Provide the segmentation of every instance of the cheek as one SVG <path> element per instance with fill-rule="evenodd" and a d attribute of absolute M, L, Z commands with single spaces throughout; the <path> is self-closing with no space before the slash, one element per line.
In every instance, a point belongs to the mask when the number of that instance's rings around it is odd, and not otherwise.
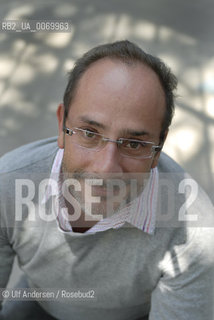
<path fill-rule="evenodd" d="M 135 159 L 130 159 L 126 158 L 130 161 L 127 162 L 126 168 L 126 172 L 139 173 L 145 173 L 150 172 L 152 164 L 152 160 L 150 159 L 139 160 Z"/>
<path fill-rule="evenodd" d="M 71 149 L 65 148 L 64 153 L 63 162 L 69 172 L 77 171 L 81 169 L 85 169 L 88 166 L 89 162 L 89 157 L 87 157 L 84 151 L 80 149 L 74 147 Z"/>

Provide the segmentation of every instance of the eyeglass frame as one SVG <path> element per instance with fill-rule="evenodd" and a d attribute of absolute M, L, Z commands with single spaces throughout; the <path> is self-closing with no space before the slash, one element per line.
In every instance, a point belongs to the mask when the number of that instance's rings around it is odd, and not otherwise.
<path fill-rule="evenodd" d="M 103 135 L 99 133 L 94 132 L 89 130 L 76 127 L 72 128 L 70 128 L 66 127 L 64 121 L 63 122 L 63 132 L 67 135 L 71 136 L 76 133 L 75 130 L 84 132 L 88 131 L 91 132 L 97 136 L 101 137 L 103 142 L 112 142 L 117 144 L 118 147 L 124 140 L 132 142 L 142 142 L 151 144 L 151 153 L 149 156 L 143 157 L 139 156 L 135 156 L 127 155 L 119 151 L 122 156 L 135 159 L 150 159 L 156 153 L 161 151 L 162 147 L 162 145 L 155 145 L 155 143 L 150 141 L 142 141 L 133 139 L 121 138 L 115 140 L 108 138 Z M 93 151 L 99 151 L 103 148 L 95 149 L 97 148 L 88 148 L 80 145 L 80 144 L 76 144 L 78 145 L 82 148 Z"/>

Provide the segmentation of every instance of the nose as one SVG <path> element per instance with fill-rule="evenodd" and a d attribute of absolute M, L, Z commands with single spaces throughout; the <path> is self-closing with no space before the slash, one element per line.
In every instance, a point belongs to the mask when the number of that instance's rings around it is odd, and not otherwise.
<path fill-rule="evenodd" d="M 122 173 L 123 171 L 121 161 L 121 156 L 118 149 L 117 144 L 109 141 L 105 146 L 104 148 L 98 151 L 93 153 L 92 167 L 92 171 L 95 173 Z"/>

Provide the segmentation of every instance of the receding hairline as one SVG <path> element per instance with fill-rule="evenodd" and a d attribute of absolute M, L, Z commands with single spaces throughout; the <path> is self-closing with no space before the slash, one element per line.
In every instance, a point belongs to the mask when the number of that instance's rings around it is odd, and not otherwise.
<path fill-rule="evenodd" d="M 153 69 L 152 67 L 145 62 L 136 58 L 132 58 L 132 57 L 129 58 L 125 57 L 124 59 L 118 56 L 105 56 L 91 63 L 84 71 L 79 78 L 74 89 L 73 94 L 72 100 L 69 105 L 68 110 L 69 111 L 71 106 L 74 101 L 81 81 L 85 74 L 86 74 L 92 70 L 95 65 L 97 65 L 103 62 L 108 61 L 115 63 L 119 63 L 131 68 L 136 68 L 139 66 L 148 71 L 151 71 L 151 73 L 156 79 L 158 83 L 166 105 L 166 99 L 164 89 L 161 83 L 160 79 L 158 75 Z"/>

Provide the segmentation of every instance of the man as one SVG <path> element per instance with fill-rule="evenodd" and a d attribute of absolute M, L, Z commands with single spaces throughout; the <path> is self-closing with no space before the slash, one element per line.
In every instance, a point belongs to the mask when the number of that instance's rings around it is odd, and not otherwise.
<path fill-rule="evenodd" d="M 22 283 L 16 286 L 41 289 L 46 288 L 60 289 L 55 300 L 41 299 L 37 302 L 5 300 L 2 311 L 7 319 L 20 319 L 99 319 L 202 320 L 212 319 L 213 287 L 213 206 L 200 188 L 174 161 L 161 152 L 174 111 L 174 91 L 176 87 L 176 78 L 161 60 L 146 53 L 129 41 L 121 41 L 96 47 L 79 59 L 70 74 L 63 103 L 56 109 L 59 127 L 58 144 L 55 138 L 39 141 L 20 148 L 6 155 L 1 159 L 0 166 L 2 175 L 1 186 L 0 284 L 2 288 L 6 286 L 15 254 L 24 275 Z M 71 292 L 89 293 L 88 299 L 75 299 Z"/>

